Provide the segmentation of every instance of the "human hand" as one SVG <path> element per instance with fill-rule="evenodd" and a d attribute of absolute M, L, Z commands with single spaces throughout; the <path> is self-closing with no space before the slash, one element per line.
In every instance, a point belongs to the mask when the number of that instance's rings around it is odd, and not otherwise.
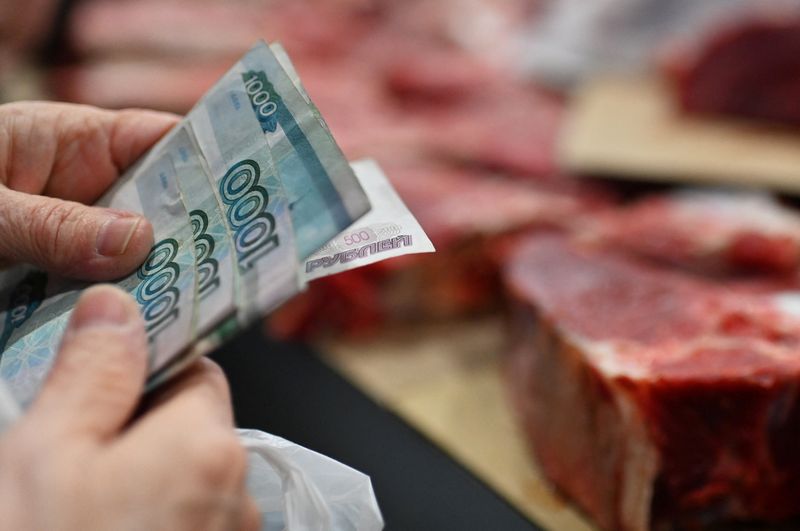
<path fill-rule="evenodd" d="M 173 115 L 141 110 L 111 111 L 71 104 L 22 102 L 0 105 L 0 261 L 32 263 L 46 270 L 71 277 L 92 280 L 108 280 L 121 277 L 133 270 L 144 260 L 153 243 L 152 227 L 148 221 L 139 215 L 84 205 L 96 201 L 120 174 L 177 122 L 178 118 Z"/>
<path fill-rule="evenodd" d="M 145 380 L 147 360 L 147 339 L 136 303 L 122 291 L 105 285 L 88 289 L 75 308 L 51 374 L 29 411 L 0 440 L 0 530 L 22 531 L 161 530 L 167 531 L 258 530 L 260 513 L 245 491 L 246 456 L 233 430 L 231 407 L 227 384 L 220 370 L 206 359 L 161 393 L 144 414 L 133 419 Z"/>

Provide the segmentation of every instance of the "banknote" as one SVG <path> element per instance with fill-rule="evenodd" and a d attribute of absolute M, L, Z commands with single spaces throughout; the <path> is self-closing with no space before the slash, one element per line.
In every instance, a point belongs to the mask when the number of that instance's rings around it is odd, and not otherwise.
<path fill-rule="evenodd" d="M 232 236 L 237 276 L 237 316 L 241 323 L 246 323 L 290 297 L 297 289 L 297 254 L 289 201 L 258 120 L 251 106 L 247 105 L 247 96 L 242 77 L 242 65 L 238 62 L 189 114 L 187 118 L 209 169 L 213 190 L 223 208 L 225 221 Z"/>
<path fill-rule="evenodd" d="M 330 129 L 319 110 L 313 102 L 304 85 L 292 61 L 284 47 L 279 43 L 273 43 L 269 46 L 276 59 L 284 70 L 294 86 L 309 106 L 312 113 L 316 118 L 321 127 L 330 133 Z"/>
<path fill-rule="evenodd" d="M 284 185 L 290 205 L 298 258 L 303 260 L 367 212 L 370 206 L 350 167 L 327 128 L 321 126 L 319 116 L 299 91 L 270 48 L 264 42 L 258 42 L 242 60 L 240 72 L 250 109 L 257 118 L 272 153 L 276 169 Z"/>
<path fill-rule="evenodd" d="M 140 166 L 133 176 L 101 199 L 100 204 L 117 209 L 141 213 L 150 220 L 154 228 L 155 245 L 142 265 L 132 274 L 115 284 L 132 294 L 140 305 L 149 341 L 151 370 L 156 371 L 165 365 L 193 340 L 192 321 L 195 293 L 195 266 L 194 243 L 187 213 L 181 199 L 173 162 L 166 154 L 146 166 Z M 52 363 L 56 349 L 78 297 L 87 284 L 74 282 L 23 267 L 8 272 L 0 281 L 3 286 L 0 297 L 9 302 L 7 309 L 0 315 L 5 343 L 0 360 L 0 375 L 8 382 L 10 390 L 21 404 L 28 404 L 39 388 Z"/>
<path fill-rule="evenodd" d="M 0 300 L 5 301 L 7 306 L 0 316 L 2 331 L 0 335 L 0 377 L 8 381 L 10 391 L 21 405 L 27 404 L 34 396 L 52 363 L 55 344 L 66 326 L 70 311 L 84 284 L 70 285 L 62 279 L 27 266 L 19 266 L 0 274 Z"/>
<path fill-rule="evenodd" d="M 261 187 L 274 190 L 271 196 L 267 193 L 268 213 L 274 223 L 274 233 L 266 231 L 254 235 L 276 243 L 257 259 L 264 261 L 258 268 L 247 265 L 237 269 L 237 282 L 240 286 L 236 299 L 237 317 L 223 322 L 172 360 L 170 364 L 151 374 L 147 386 L 154 387 L 180 371 L 194 360 L 217 347 L 256 316 L 270 311 L 304 288 L 305 277 L 297 259 L 291 259 L 289 250 L 313 228 L 316 234 L 329 239 L 335 230 L 329 221 L 333 218 L 331 210 L 343 207 L 339 194 L 319 195 L 311 186 L 322 187 L 330 177 L 324 171 L 311 174 L 304 168 L 297 171 L 288 165 L 289 156 L 284 157 L 284 173 L 276 173 L 274 154 L 267 141 L 269 134 L 264 128 L 262 116 L 240 102 L 254 98 L 246 84 L 241 64 L 236 64 L 187 116 L 208 166 L 212 181 L 221 183 L 214 188 L 223 204 L 230 204 L 225 197 L 228 192 L 221 184 L 241 160 L 251 160 L 266 184 Z M 347 199 L 365 204 L 364 211 L 369 209 L 369 203 L 357 178 L 348 183 L 346 174 L 338 178 L 340 188 Z M 311 129 L 319 137 L 320 128 L 327 133 L 327 127 L 303 91 L 304 107 L 296 105 L 297 112 L 308 123 L 317 120 Z M 326 164 L 334 170 L 346 162 L 329 134 L 315 141 L 328 151 Z M 280 45 L 273 45 L 285 58 L 277 64 L 291 68 L 291 76 L 282 71 L 282 81 L 289 79 L 292 88 L 302 87 L 291 63 Z M 291 188 L 304 196 L 305 214 L 300 204 L 287 205 L 291 216 L 287 219 L 286 190 Z M 269 51 L 263 43 L 258 43 L 243 60 L 257 65 L 260 56 Z M 297 130 L 289 133 L 300 147 L 311 147 L 310 141 L 302 138 L 303 131 Z M 315 197 L 320 208 L 310 209 L 310 201 Z M 282 101 L 272 87 L 271 101 Z M 237 227 L 228 226 L 229 231 L 236 240 Z M 284 127 L 292 118 L 285 118 L 277 125 Z M 317 153 L 312 151 L 304 156 L 319 159 Z M 234 204 L 233 208 L 246 211 L 254 206 L 240 207 Z M 355 210 L 352 214 L 357 220 L 362 214 Z M 259 127 L 263 135 L 255 134 L 254 127 Z M 305 251 L 295 250 L 295 255 L 302 256 Z M 281 114 L 288 112 L 281 103 Z M 306 212 L 313 212 L 314 217 L 310 219 Z M 234 179 L 243 179 L 247 176 L 235 176 Z M 241 260 L 242 252 L 236 255 Z"/>
<path fill-rule="evenodd" d="M 150 370 L 157 370 L 183 349 L 194 338 L 193 323 L 196 288 L 195 247 L 191 226 L 187 223 L 188 215 L 180 193 L 175 161 L 166 151 L 153 164 L 143 168 L 140 175 L 134 176 L 112 196 L 106 199 L 109 207 L 141 213 L 153 223 L 155 244 L 149 255 L 131 280 L 137 283 L 133 293 L 141 307 L 151 349 Z"/>
<path fill-rule="evenodd" d="M 196 292 L 192 323 L 193 337 L 200 337 L 208 332 L 223 319 L 236 313 L 235 295 L 237 291 L 235 283 L 239 277 L 235 274 L 231 242 L 232 238 L 219 202 L 212 186 L 211 177 L 204 158 L 197 145 L 190 127 L 181 124 L 160 150 L 167 154 L 174 163 L 178 184 L 191 228 L 195 252 Z"/>
<path fill-rule="evenodd" d="M 315 110 L 317 110 L 303 84 L 298 72 L 286 50 L 281 43 L 276 42 L 269 45 L 270 49 L 274 54 L 276 59 L 284 70 L 292 83 L 306 102 Z M 323 126 L 327 129 L 327 124 L 323 121 Z"/>
<path fill-rule="evenodd" d="M 371 211 L 334 238 L 305 261 L 300 276 L 305 282 L 353 269 L 394 257 L 409 254 L 435 252 L 434 247 L 422 228 L 398 195 L 377 163 L 372 160 L 354 162 L 352 166 L 372 206 Z"/>

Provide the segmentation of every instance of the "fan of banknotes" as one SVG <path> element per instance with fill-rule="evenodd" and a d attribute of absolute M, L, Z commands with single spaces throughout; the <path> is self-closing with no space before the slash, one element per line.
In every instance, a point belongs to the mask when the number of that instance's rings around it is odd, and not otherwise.
<path fill-rule="evenodd" d="M 306 93 L 286 53 L 278 44 L 257 43 L 200 101 L 180 123 L 136 163 L 97 204 L 142 213 L 153 223 L 156 244 L 138 271 L 116 283 L 138 300 L 150 340 L 149 389 L 159 385 L 246 325 L 290 299 L 311 280 L 404 254 L 434 251 L 430 241 L 374 161 L 347 163 L 321 116 Z M 0 373 L 19 403 L 26 406 L 35 396 L 50 367 L 74 305 L 86 284 L 51 275 L 25 265 L 0 273 Z"/>

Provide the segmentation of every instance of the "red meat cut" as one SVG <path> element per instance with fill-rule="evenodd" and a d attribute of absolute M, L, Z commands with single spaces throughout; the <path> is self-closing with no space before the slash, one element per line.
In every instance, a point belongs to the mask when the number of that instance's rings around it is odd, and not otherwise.
<path fill-rule="evenodd" d="M 723 522 L 778 521 L 800 514 L 800 303 L 797 281 L 723 284 L 602 250 L 582 247 L 561 238 L 538 236 L 521 243 L 503 274 L 512 303 L 513 344 L 506 365 L 512 396 L 530 444 L 545 474 L 560 490 L 573 499 L 604 529 L 630 531 L 654 529 L 696 529 Z"/>
<path fill-rule="evenodd" d="M 675 193 L 650 196 L 626 206 L 608 210 L 586 222 L 580 231 L 583 239 L 661 262 L 700 272 L 717 275 L 743 273 L 791 274 L 800 268 L 800 215 L 794 210 L 782 206 L 770 195 L 752 193 L 683 191 Z"/>
<path fill-rule="evenodd" d="M 800 124 L 800 16 L 795 9 L 790 13 L 776 13 L 774 17 L 749 19 L 732 26 L 725 26 L 699 46 L 673 55 L 667 64 L 667 70 L 676 87 L 678 100 L 682 108 L 686 111 L 757 119 L 796 126 Z"/>

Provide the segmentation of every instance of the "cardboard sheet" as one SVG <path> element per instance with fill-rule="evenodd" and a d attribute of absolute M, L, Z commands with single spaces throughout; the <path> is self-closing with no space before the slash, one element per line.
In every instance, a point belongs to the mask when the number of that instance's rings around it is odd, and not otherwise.
<path fill-rule="evenodd" d="M 411 329 L 393 330 L 370 342 L 337 342 L 324 345 L 322 349 L 331 365 L 375 400 L 396 413 L 437 444 L 531 519 L 545 529 L 563 531 L 590 531 L 594 529 L 580 513 L 553 491 L 540 475 L 517 428 L 501 377 L 500 364 L 504 342 L 504 329 L 501 319 L 494 318 L 475 321 L 443 324 Z"/>
<path fill-rule="evenodd" d="M 729 184 L 768 188 L 791 193 L 800 193 L 800 131 L 731 120 L 684 116 L 675 109 L 667 87 L 652 78 L 598 78 L 582 86 L 576 94 L 560 144 L 560 157 L 566 168 L 576 173 L 640 180 L 702 184 Z"/>

